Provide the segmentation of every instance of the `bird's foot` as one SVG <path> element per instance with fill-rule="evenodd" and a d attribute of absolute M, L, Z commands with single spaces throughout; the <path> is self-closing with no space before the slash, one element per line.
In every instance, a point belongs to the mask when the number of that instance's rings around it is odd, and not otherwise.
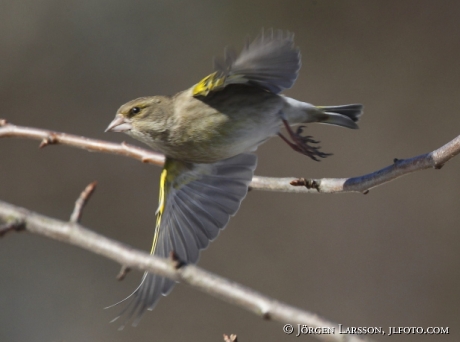
<path fill-rule="evenodd" d="M 279 135 L 292 149 L 307 156 L 316 161 L 320 160 L 317 158 L 325 158 L 333 154 L 325 153 L 320 151 L 321 146 L 313 146 L 308 144 L 317 144 L 320 142 L 313 139 L 312 140 L 312 136 L 302 136 L 303 130 L 305 126 L 299 126 L 295 132 L 292 129 L 286 120 L 283 120 L 283 124 L 284 124 L 287 131 L 292 140 L 292 142 L 280 133 Z"/>

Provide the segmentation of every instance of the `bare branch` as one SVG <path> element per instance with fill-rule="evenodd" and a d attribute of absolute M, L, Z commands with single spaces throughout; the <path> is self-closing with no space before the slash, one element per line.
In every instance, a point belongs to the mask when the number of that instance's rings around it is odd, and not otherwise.
<path fill-rule="evenodd" d="M 47 217 L 19 207 L 0 201 L 0 220 L 22 222 L 22 226 L 29 232 L 77 246 L 115 261 L 126 267 L 130 267 L 158 274 L 187 284 L 213 296 L 257 314 L 265 319 L 269 319 L 284 323 L 297 324 L 305 324 L 311 327 L 325 328 L 329 327 L 337 333 L 312 335 L 323 341 L 340 342 L 350 342 L 369 341 L 357 335 L 340 334 L 338 325 L 322 318 L 313 313 L 296 308 L 270 298 L 248 288 L 192 265 L 184 265 L 178 269 L 174 261 L 153 256 L 145 252 L 138 251 L 119 242 L 110 239 L 91 231 L 77 223 L 66 222 Z"/>
<path fill-rule="evenodd" d="M 408 159 L 394 159 L 393 164 L 382 169 L 369 174 L 357 177 L 349 178 L 314 179 L 308 180 L 301 178 L 290 183 L 295 186 L 304 186 L 309 189 L 314 189 L 318 192 L 325 193 L 352 192 L 361 192 L 365 194 L 370 189 L 386 183 L 402 176 L 413 172 L 430 168 L 441 169 L 445 163 L 460 153 L 460 136 L 457 137 L 448 143 L 432 152 L 424 154 Z"/>
<path fill-rule="evenodd" d="M 51 144 L 59 144 L 71 146 L 93 152 L 100 152 L 126 156 L 140 161 L 144 163 L 148 163 L 161 166 L 164 162 L 164 157 L 163 155 L 124 143 L 118 144 L 100 140 L 86 138 L 86 137 L 40 129 L 18 126 L 10 124 L 5 119 L 0 119 L 0 137 L 15 137 L 33 139 L 41 141 L 40 148 L 44 147 Z"/>
<path fill-rule="evenodd" d="M 349 178 L 329 178 L 315 179 L 293 178 L 278 178 L 254 176 L 250 188 L 254 190 L 305 193 L 334 193 L 357 192 L 367 194 L 368 190 L 410 173 L 430 168 L 440 169 L 445 163 L 460 153 L 460 135 L 445 145 L 432 152 L 417 156 L 412 158 L 399 160 L 395 159 L 393 164 L 382 169 L 362 176 Z M 8 123 L 0 118 L 0 137 L 20 137 L 40 140 L 42 147 L 51 144 L 62 144 L 97 152 L 111 153 L 133 158 L 142 162 L 157 165 L 163 165 L 165 157 L 160 154 L 124 143 L 118 144 L 68 134 L 33 128 L 17 126 Z"/>
<path fill-rule="evenodd" d="M 74 209 L 71 215 L 70 220 L 71 223 L 79 223 L 81 218 L 83 208 L 91 196 L 94 191 L 98 182 L 95 181 L 91 183 L 84 189 L 75 203 Z"/>

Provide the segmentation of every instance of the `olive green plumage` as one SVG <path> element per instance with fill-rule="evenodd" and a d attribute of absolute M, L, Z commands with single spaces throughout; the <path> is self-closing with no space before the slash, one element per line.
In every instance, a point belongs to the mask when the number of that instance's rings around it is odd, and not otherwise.
<path fill-rule="evenodd" d="M 294 46 L 292 34 L 279 31 L 271 31 L 266 34 L 262 33 L 252 42 L 247 44 L 238 56 L 231 49 L 227 49 L 223 60 L 215 60 L 215 72 L 190 88 L 171 96 L 152 96 L 135 99 L 121 106 L 107 131 L 123 132 L 144 143 L 167 157 L 160 184 L 160 204 L 158 209 L 152 253 L 166 258 L 173 250 L 184 262 L 197 263 L 199 254 L 227 223 L 230 217 L 236 213 L 251 181 L 257 160 L 251 152 L 272 136 L 277 135 L 284 123 L 293 142 L 282 136 L 292 148 L 315 159 L 327 156 L 309 143 L 314 142 L 308 137 L 303 137 L 291 130 L 290 125 L 315 122 L 354 128 L 362 112 L 362 104 L 339 106 L 319 107 L 281 95 L 283 90 L 291 87 L 297 78 L 301 63 L 299 50 Z M 159 276 L 146 273 L 137 289 L 128 297 L 133 299 L 122 313 L 127 315 L 127 319 L 135 316 L 135 325 L 146 309 L 152 309 L 161 295 L 166 295 L 172 288 L 175 282 Z"/>

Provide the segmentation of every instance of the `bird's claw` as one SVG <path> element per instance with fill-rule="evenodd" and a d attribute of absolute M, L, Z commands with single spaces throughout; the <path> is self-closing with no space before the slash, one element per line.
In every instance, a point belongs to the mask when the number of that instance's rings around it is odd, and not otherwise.
<path fill-rule="evenodd" d="M 303 131 L 306 126 L 299 126 L 295 133 L 291 128 L 288 123 L 283 120 L 286 128 L 293 142 L 291 142 L 283 136 L 284 135 L 279 134 L 282 139 L 292 148 L 296 151 L 305 155 L 316 161 L 320 160 L 317 158 L 325 158 L 333 154 L 325 153 L 320 151 L 321 146 L 313 146 L 309 144 L 317 144 L 320 142 L 313 139 L 312 136 L 302 136 Z"/>

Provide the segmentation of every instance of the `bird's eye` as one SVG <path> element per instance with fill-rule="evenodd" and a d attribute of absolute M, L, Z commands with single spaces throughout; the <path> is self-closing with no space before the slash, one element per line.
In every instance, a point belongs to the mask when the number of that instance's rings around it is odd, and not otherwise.
<path fill-rule="evenodd" d="M 134 115 L 140 112 L 140 108 L 138 107 L 134 107 L 132 108 L 131 108 L 130 112 L 133 116 Z"/>

